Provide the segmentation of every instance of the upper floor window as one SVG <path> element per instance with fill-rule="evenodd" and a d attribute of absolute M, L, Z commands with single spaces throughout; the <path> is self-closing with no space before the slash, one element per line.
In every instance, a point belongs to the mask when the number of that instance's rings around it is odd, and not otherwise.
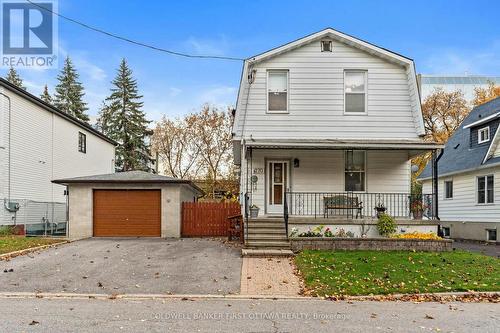
<path fill-rule="evenodd" d="M 367 72 L 358 70 L 345 70 L 344 73 L 344 109 L 345 113 L 360 114 L 366 113 L 366 106 Z"/>
<path fill-rule="evenodd" d="M 485 127 L 478 130 L 478 141 L 479 145 L 481 143 L 488 142 L 490 139 L 490 132 L 489 127 Z"/>
<path fill-rule="evenodd" d="M 453 181 L 451 180 L 449 180 L 444 182 L 445 192 L 445 199 L 449 199 L 453 198 Z"/>
<path fill-rule="evenodd" d="M 480 204 L 493 203 L 494 201 L 494 177 L 493 175 L 489 175 L 487 176 L 481 176 L 477 178 L 477 202 Z"/>
<path fill-rule="evenodd" d="M 78 132 L 78 151 L 84 153 L 86 153 L 86 136 L 84 133 Z"/>
<path fill-rule="evenodd" d="M 346 151 L 345 156 L 345 191 L 365 191 L 365 175 L 366 155 L 365 151 L 360 151 Z"/>
<path fill-rule="evenodd" d="M 267 88 L 268 92 L 267 107 L 269 112 L 288 112 L 288 71 L 280 70 L 273 70 L 267 72 Z"/>

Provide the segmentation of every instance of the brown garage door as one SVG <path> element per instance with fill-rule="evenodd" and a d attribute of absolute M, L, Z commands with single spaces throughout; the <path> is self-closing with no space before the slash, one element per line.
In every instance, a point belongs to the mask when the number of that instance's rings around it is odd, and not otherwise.
<path fill-rule="evenodd" d="M 116 236 L 135 237 L 139 236 L 144 237 L 161 237 L 161 197 L 160 190 L 94 190 L 93 195 L 93 235 L 96 237 L 109 237 Z"/>

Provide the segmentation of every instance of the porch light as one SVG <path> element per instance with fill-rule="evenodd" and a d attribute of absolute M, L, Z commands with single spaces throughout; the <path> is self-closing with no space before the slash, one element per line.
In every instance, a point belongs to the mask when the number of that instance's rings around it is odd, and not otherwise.
<path fill-rule="evenodd" d="M 300 164 L 300 162 L 298 158 L 295 158 L 293 161 L 294 168 L 298 168 Z"/>

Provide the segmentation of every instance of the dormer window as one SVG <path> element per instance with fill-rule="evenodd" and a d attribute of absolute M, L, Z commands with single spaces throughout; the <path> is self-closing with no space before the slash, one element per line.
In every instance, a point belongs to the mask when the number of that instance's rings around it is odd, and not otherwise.
<path fill-rule="evenodd" d="M 333 45 L 332 41 L 324 40 L 322 40 L 321 43 L 321 52 L 332 52 L 333 50 Z"/>
<path fill-rule="evenodd" d="M 478 130 L 478 143 L 480 144 L 486 142 L 488 142 L 490 139 L 490 131 L 489 127 L 485 127 Z"/>

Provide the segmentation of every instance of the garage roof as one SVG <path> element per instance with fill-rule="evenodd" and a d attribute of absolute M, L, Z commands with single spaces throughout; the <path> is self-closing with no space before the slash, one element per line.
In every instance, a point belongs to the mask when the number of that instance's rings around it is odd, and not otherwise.
<path fill-rule="evenodd" d="M 180 179 L 172 177 L 159 175 L 141 171 L 128 171 L 126 172 L 121 172 L 88 176 L 53 180 L 52 183 L 67 185 L 67 184 L 90 183 L 121 183 L 125 184 L 130 183 L 154 183 L 165 184 L 169 183 L 180 184 L 187 184 L 191 186 L 201 193 L 203 193 L 203 190 L 189 180 Z"/>

